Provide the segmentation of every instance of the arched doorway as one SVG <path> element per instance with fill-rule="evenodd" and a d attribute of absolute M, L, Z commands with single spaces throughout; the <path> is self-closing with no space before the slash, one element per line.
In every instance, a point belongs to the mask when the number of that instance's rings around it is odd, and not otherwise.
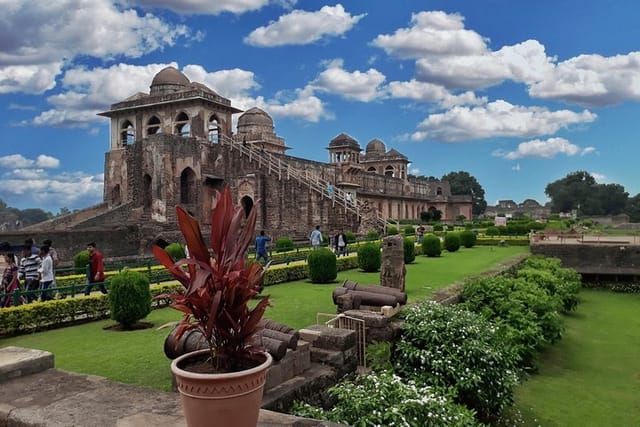
<path fill-rule="evenodd" d="M 146 210 L 150 209 L 152 205 L 152 179 L 149 174 L 145 174 L 143 178 L 143 208 Z"/>
<path fill-rule="evenodd" d="M 254 204 L 253 200 L 250 196 L 246 195 L 242 197 L 240 202 L 243 209 L 245 213 L 245 217 L 248 217 Z"/>
<path fill-rule="evenodd" d="M 196 174 L 189 166 L 182 171 L 180 178 L 180 204 L 191 204 L 195 203 L 196 199 Z"/>

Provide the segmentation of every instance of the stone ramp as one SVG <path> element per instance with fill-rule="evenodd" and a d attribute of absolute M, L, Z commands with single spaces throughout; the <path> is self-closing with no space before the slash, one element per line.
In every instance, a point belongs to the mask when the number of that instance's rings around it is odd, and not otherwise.
<path fill-rule="evenodd" d="M 98 427 L 185 427 L 179 395 L 114 382 L 102 377 L 71 373 L 52 368 L 54 356 L 47 352 L 6 346 L 0 350 L 0 427 L 59 427 L 85 426 Z M 292 426 L 327 426 L 337 426 L 332 423 L 301 418 L 261 409 L 258 427 Z M 223 420 L 219 424 L 212 422 L 212 426 L 229 424 Z"/>

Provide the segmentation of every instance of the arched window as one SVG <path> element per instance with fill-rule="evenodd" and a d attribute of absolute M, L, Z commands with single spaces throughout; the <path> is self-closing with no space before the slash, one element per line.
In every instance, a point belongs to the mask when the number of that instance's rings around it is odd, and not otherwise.
<path fill-rule="evenodd" d="M 209 120 L 208 131 L 208 139 L 210 143 L 218 143 L 219 141 L 219 136 L 221 132 L 220 128 L 219 123 L 216 116 L 212 115 Z"/>
<path fill-rule="evenodd" d="M 147 123 L 146 132 L 147 135 L 151 135 L 161 133 L 161 123 L 159 118 L 155 116 L 152 116 L 148 121 Z"/>
<path fill-rule="evenodd" d="M 245 213 L 245 217 L 248 217 L 254 204 L 253 199 L 249 196 L 245 195 L 241 200 L 241 205 Z"/>
<path fill-rule="evenodd" d="M 389 165 L 385 167 L 385 170 L 384 175 L 390 177 L 394 177 L 394 170 L 393 166 Z"/>
<path fill-rule="evenodd" d="M 180 178 L 180 204 L 191 204 L 195 203 L 196 195 L 196 176 L 194 171 L 190 167 L 186 167 L 182 172 Z"/>
<path fill-rule="evenodd" d="M 145 174 L 143 178 L 143 206 L 145 210 L 150 209 L 152 204 L 152 179 L 149 174 Z"/>
<path fill-rule="evenodd" d="M 120 134 L 121 146 L 125 146 L 133 144 L 135 141 L 135 130 L 132 124 L 128 119 L 122 125 Z"/>
<path fill-rule="evenodd" d="M 442 195 L 442 189 L 441 187 L 437 187 L 436 191 L 436 195 Z"/>
<path fill-rule="evenodd" d="M 377 173 L 376 172 L 376 168 L 372 166 L 373 167 L 369 167 L 367 170 L 367 172 Z"/>
<path fill-rule="evenodd" d="M 120 186 L 121 185 L 117 184 L 113 187 L 112 192 L 112 197 L 111 197 L 113 206 L 114 205 L 120 205 L 121 203 L 121 193 Z"/>
<path fill-rule="evenodd" d="M 182 111 L 176 118 L 175 130 L 175 134 L 183 137 L 187 137 L 191 136 L 190 129 L 190 125 L 189 118 L 187 114 Z"/>

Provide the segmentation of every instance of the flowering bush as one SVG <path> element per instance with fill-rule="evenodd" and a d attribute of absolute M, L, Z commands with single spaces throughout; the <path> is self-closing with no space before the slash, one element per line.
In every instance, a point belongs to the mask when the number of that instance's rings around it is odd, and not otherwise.
<path fill-rule="evenodd" d="M 297 415 L 317 419 L 322 419 L 354 426 L 413 426 L 417 427 L 434 426 L 479 426 L 472 411 L 460 405 L 453 403 L 450 397 L 435 388 L 427 386 L 420 386 L 411 380 L 407 381 L 389 373 L 379 373 L 358 377 L 354 382 L 343 382 L 330 389 L 329 393 L 337 401 L 329 411 L 303 404 L 296 403 L 291 411 Z"/>
<path fill-rule="evenodd" d="M 517 383 L 514 355 L 505 350 L 504 340 L 494 325 L 479 315 L 455 306 L 447 306 L 432 302 L 414 305 L 405 311 L 405 320 L 401 338 L 396 345 L 394 353 L 394 361 L 397 373 L 403 377 L 415 379 L 422 384 L 451 388 L 455 396 L 455 400 L 477 411 L 479 417 L 484 420 L 497 416 L 513 403 L 513 388 Z"/>

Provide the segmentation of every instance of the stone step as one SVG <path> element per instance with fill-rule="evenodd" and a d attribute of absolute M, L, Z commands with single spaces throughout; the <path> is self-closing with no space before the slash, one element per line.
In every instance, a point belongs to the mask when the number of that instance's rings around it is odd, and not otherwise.
<path fill-rule="evenodd" d="M 306 370 L 301 374 L 294 377 L 266 391 L 263 397 L 262 408 L 271 410 L 284 412 L 288 411 L 295 400 L 302 400 L 305 396 L 316 395 L 337 381 L 336 372 L 329 367 L 321 364 L 312 363 L 310 368 Z M 312 394 L 310 390 L 314 391 Z"/>
<path fill-rule="evenodd" d="M 0 383 L 8 380 L 41 372 L 54 367 L 54 356 L 52 353 L 40 350 L 9 346 L 0 349 Z"/>

